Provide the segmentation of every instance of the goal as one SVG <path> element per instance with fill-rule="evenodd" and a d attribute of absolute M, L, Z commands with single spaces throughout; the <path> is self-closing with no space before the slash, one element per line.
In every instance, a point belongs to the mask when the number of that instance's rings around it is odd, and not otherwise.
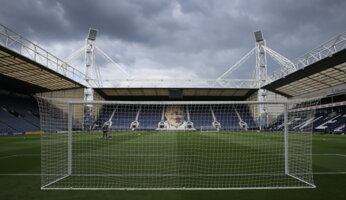
<path fill-rule="evenodd" d="M 44 132 L 41 137 L 41 189 L 112 190 L 216 190 L 249 189 L 304 188 L 314 188 L 312 169 L 311 146 L 312 120 L 314 113 L 312 102 L 252 102 L 248 101 L 188 102 L 146 102 L 100 101 L 71 101 L 60 99 L 38 98 L 41 120 L 41 127 Z M 260 106 L 266 110 L 260 112 Z M 307 109 L 298 109 L 303 106 Z"/>

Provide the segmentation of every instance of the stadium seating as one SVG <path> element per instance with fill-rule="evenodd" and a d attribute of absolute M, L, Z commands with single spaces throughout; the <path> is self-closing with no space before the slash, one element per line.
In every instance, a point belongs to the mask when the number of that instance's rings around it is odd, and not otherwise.
<path fill-rule="evenodd" d="M 15 95 L 8 93 L 0 93 L 0 123 L 1 125 L 0 132 L 19 132 L 36 131 L 40 131 L 40 122 L 38 116 L 38 107 L 35 99 L 29 96 L 23 95 Z"/>
<path fill-rule="evenodd" d="M 141 110 L 138 121 L 139 121 L 139 127 L 135 130 L 155 130 L 157 127 L 160 120 L 161 122 L 162 115 L 162 111 L 163 107 L 161 108 L 162 107 L 154 109 L 146 108 L 141 109 Z"/>
<path fill-rule="evenodd" d="M 313 132 L 321 133 L 336 134 L 345 134 L 346 132 L 346 111 L 340 112 L 334 112 L 328 113 L 320 112 L 323 110 L 318 110 L 317 112 L 312 118 L 307 116 L 303 116 L 291 119 L 288 123 L 289 125 L 289 130 L 299 131 L 303 131 L 305 127 L 308 127 L 312 122 L 313 126 Z M 283 116 L 279 116 L 278 120 L 270 125 L 269 128 L 271 130 L 275 130 L 279 131 L 283 130 L 284 126 L 283 125 L 284 119 L 283 121 Z"/>
<path fill-rule="evenodd" d="M 249 129 L 250 129 L 254 130 L 259 128 L 253 117 L 252 118 L 251 113 L 248 107 L 249 106 L 247 106 L 241 105 L 243 106 L 238 106 L 237 110 L 242 111 L 240 112 L 239 113 L 243 121 L 245 121 L 249 127 Z"/>
<path fill-rule="evenodd" d="M 185 120 L 188 120 L 188 115 L 189 113 L 191 123 L 192 121 L 196 130 L 201 130 L 201 127 L 211 127 L 214 120 L 212 113 L 209 106 L 191 106 L 182 108 L 185 114 Z M 116 111 L 112 119 L 112 123 L 111 130 L 130 130 L 130 124 L 136 120 L 136 116 L 140 108 L 131 106 L 123 107 L 117 107 Z M 139 126 L 134 130 L 154 130 L 158 127 L 158 123 L 162 120 L 162 111 L 163 107 L 156 107 L 154 110 L 148 107 L 144 107 L 140 110 L 138 118 Z M 211 108 L 215 110 L 214 111 L 216 120 L 221 124 L 222 130 L 241 130 L 239 123 L 239 119 L 235 112 L 235 108 L 230 106 L 226 106 L 221 109 L 215 108 Z M 237 109 L 241 110 L 240 117 L 248 124 L 250 128 L 254 129 L 259 128 L 251 116 L 247 107 L 241 108 L 240 107 Z M 98 122 L 101 126 L 104 122 L 108 121 L 111 116 L 112 112 L 115 108 L 111 106 L 105 106 L 102 110 Z"/>
<path fill-rule="evenodd" d="M 190 106 L 189 109 L 190 119 L 193 123 L 195 128 L 198 130 L 200 130 L 202 126 L 207 126 L 211 127 L 212 126 L 213 118 L 209 107 L 207 106 L 197 106 L 199 107 L 194 106 Z"/>
<path fill-rule="evenodd" d="M 16 129 L 13 128 L 11 127 L 8 127 L 10 126 L 2 122 L 0 122 L 0 133 L 6 133 L 11 132 Z"/>
<path fill-rule="evenodd" d="M 130 124 L 134 121 L 139 108 L 134 106 L 130 106 L 126 107 L 125 106 L 121 107 L 117 107 L 116 110 L 116 111 L 112 119 L 112 125 L 110 128 L 111 130 L 115 130 L 119 131 L 124 130 L 130 130 Z M 111 116 L 112 113 L 115 108 L 106 106 L 106 108 L 104 108 L 104 113 L 107 113 L 107 115 L 100 118 L 104 120 L 103 121 L 101 124 L 102 124 L 106 121 L 108 121 Z"/>
<path fill-rule="evenodd" d="M 38 107 L 35 99 L 29 96 L 0 92 L 0 133 L 19 132 L 40 131 L 40 123 Z M 200 106 L 191 106 L 182 108 L 185 114 L 185 120 L 187 120 L 187 112 L 189 113 L 190 119 L 193 123 L 196 130 L 201 130 L 202 127 L 212 127 L 214 119 L 211 109 L 214 111 L 215 120 L 221 124 L 221 130 L 242 130 L 239 124 L 239 117 L 247 124 L 249 129 L 258 129 L 258 126 L 251 114 L 248 106 L 243 105 L 218 107 Z M 289 130 L 302 131 L 312 123 L 314 132 L 334 134 L 346 134 L 346 112 L 344 108 L 333 112 L 328 112 L 325 110 L 318 110 L 314 116 L 300 116 L 289 120 Z M 139 106 L 121 106 L 116 108 L 116 111 L 112 119 L 112 123 L 111 130 L 130 130 L 130 124 L 136 120 L 136 116 L 140 108 Z M 147 107 L 141 108 L 138 117 L 139 126 L 134 130 L 156 130 L 161 119 L 163 106 L 154 109 Z M 60 117 L 67 114 L 52 105 L 53 113 L 57 116 L 48 116 L 54 119 L 49 126 L 54 127 L 59 127 L 62 123 L 66 123 L 67 117 Z M 108 121 L 115 107 L 110 105 L 105 105 L 101 110 L 97 121 L 99 129 L 104 122 Z M 283 124 L 283 116 L 281 115 L 267 128 L 272 131 L 282 131 L 284 127 Z M 81 129 L 81 122 L 77 122 L 73 128 L 76 130 Z M 65 121 L 60 120 L 65 119 Z"/>
<path fill-rule="evenodd" d="M 334 134 L 334 133 L 339 134 L 345 133 L 343 127 L 346 123 L 346 112 L 341 112 L 337 113 L 335 112 L 331 112 L 333 113 L 325 114 L 318 122 L 314 123 L 314 131 L 317 132 L 329 133 Z"/>

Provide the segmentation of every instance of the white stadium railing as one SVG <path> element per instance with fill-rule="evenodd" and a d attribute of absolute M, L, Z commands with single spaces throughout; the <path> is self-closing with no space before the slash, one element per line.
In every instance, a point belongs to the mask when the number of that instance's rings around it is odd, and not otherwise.
<path fill-rule="evenodd" d="M 36 44 L 27 39 L 3 25 L 0 23 L 0 45 L 18 53 L 58 73 L 80 83 L 86 79 L 86 75 L 77 69 L 71 66 L 62 60 L 58 58 Z"/>
<path fill-rule="evenodd" d="M 291 73 L 303 68 L 316 62 L 332 55 L 346 48 L 346 32 L 339 34 L 326 42 L 325 42 L 316 48 L 296 59 L 293 62 L 295 66 L 295 69 L 293 70 L 289 67 L 284 67 L 280 68 L 272 73 L 269 77 L 268 82 L 269 83 L 284 77 Z"/>
<path fill-rule="evenodd" d="M 101 80 L 92 79 L 84 73 L 73 67 L 27 39 L 3 25 L 0 24 L 0 45 L 1 45 L 26 57 L 60 74 L 85 85 L 85 80 L 89 80 L 90 87 L 97 85 L 96 82 Z M 186 88 L 190 87 L 207 88 L 260 88 L 259 81 L 254 79 L 179 79 L 175 78 L 171 79 L 153 79 L 131 78 L 129 79 L 124 79 L 102 80 L 104 83 L 104 87 L 120 87 L 124 88 L 139 87 L 152 87 L 159 88 L 166 87 L 171 88 L 181 87 Z M 266 84 L 270 83 L 320 60 L 330 56 L 346 48 L 346 32 L 345 32 L 338 35 L 302 56 L 273 72 L 268 78 Z M 293 64 L 294 67 L 288 66 Z"/>
<path fill-rule="evenodd" d="M 192 79 L 176 78 L 166 79 L 168 78 L 160 79 L 150 78 L 146 79 L 140 78 L 130 78 L 126 79 L 102 79 L 103 87 L 131 88 L 173 88 L 221 88 L 259 88 L 259 81 L 254 79 L 224 79 L 220 80 L 212 79 Z"/>

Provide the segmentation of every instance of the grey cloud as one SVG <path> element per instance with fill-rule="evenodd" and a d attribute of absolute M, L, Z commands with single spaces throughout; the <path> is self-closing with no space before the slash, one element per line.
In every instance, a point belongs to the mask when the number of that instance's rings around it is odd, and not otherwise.
<path fill-rule="evenodd" d="M 320 43 L 345 30 L 346 11 L 345 13 L 346 1 L 340 0 L 246 0 L 215 0 L 177 0 L 173 1 L 141 0 L 118 1 L 110 0 L 97 1 L 39 0 L 32 1 L 20 0 L 2 0 L 0 8 L 0 18 L 2 23 L 28 38 L 46 45 L 78 43 L 73 41 L 83 41 L 90 26 L 99 30 L 98 44 L 110 55 L 124 64 L 130 69 L 137 69 L 141 67 L 156 68 L 179 68 L 184 67 L 202 77 L 212 78 L 220 75 L 254 46 L 253 32 L 259 29 L 263 31 L 268 46 L 292 60 L 313 48 Z M 139 63 L 156 63 L 151 66 L 139 66 Z M 152 62 L 143 62 L 148 58 Z M 271 66 L 270 70 L 274 70 L 276 66 Z"/>

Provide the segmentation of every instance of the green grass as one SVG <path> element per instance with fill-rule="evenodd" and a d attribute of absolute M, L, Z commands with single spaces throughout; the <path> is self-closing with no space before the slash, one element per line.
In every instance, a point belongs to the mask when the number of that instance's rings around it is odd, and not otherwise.
<path fill-rule="evenodd" d="M 129 147 L 135 148 L 136 152 L 141 152 L 142 156 L 129 156 L 111 157 L 107 159 L 102 158 L 103 165 L 112 164 L 117 171 L 122 170 L 122 173 L 145 173 L 156 172 L 160 169 L 162 173 L 178 172 L 180 174 L 191 174 L 197 170 L 201 173 L 215 173 L 207 170 L 207 166 L 214 167 L 221 163 L 225 164 L 225 168 L 215 168 L 216 173 L 223 172 L 231 173 L 237 171 L 245 173 L 259 170 L 254 167 L 241 171 L 248 162 L 260 162 L 255 156 L 244 159 L 246 155 L 263 154 L 262 163 L 268 167 L 261 168 L 262 172 L 270 171 L 270 164 L 276 164 L 275 169 L 281 170 L 283 166 L 279 164 L 283 162 L 281 156 L 272 159 L 275 155 L 283 153 L 277 150 L 274 155 L 270 150 L 277 149 L 275 145 L 282 145 L 282 137 L 274 134 L 265 134 L 256 136 L 256 141 L 251 141 L 254 136 L 250 134 L 234 135 L 230 138 L 228 134 L 216 133 L 172 133 L 164 135 L 160 133 L 151 133 L 146 135 L 137 133 L 130 135 L 113 134 L 113 141 L 101 140 L 97 134 L 91 134 L 87 136 L 74 136 L 74 173 L 86 173 L 89 169 L 102 174 L 102 166 L 95 166 L 97 157 L 90 157 L 90 155 L 98 155 L 110 150 L 109 154 L 125 155 Z M 346 136 L 318 135 L 313 135 L 313 167 L 316 189 L 237 190 L 233 191 L 46 191 L 40 190 L 41 183 L 40 170 L 40 136 L 33 135 L 29 136 L 0 136 L 0 199 L 142 199 L 256 199 L 305 199 L 344 199 L 346 195 L 346 173 L 343 174 L 339 172 L 346 172 Z M 125 167 L 130 163 L 155 163 L 160 161 L 167 162 L 164 168 L 150 168 L 142 167 L 131 169 Z M 188 183 L 192 186 L 197 183 L 203 182 L 203 178 L 181 178 L 172 182 L 179 183 Z M 232 149 L 226 150 L 225 146 L 231 144 L 238 154 L 243 155 L 242 159 L 235 157 L 226 160 L 222 155 L 231 153 Z M 236 161 L 238 168 L 230 170 L 227 166 L 233 165 Z M 212 155 L 210 161 L 202 161 L 207 154 Z M 152 182 L 158 181 L 162 184 L 173 179 L 162 180 L 156 179 Z M 133 184 L 139 181 L 139 177 L 132 177 Z M 182 155 L 173 160 L 169 155 Z M 218 184 L 215 180 L 207 179 L 209 183 Z M 150 157 L 151 153 L 155 155 L 162 153 L 162 156 Z M 215 137 L 211 134 L 220 134 Z M 192 159 L 195 162 L 187 162 Z M 219 148 L 214 148 L 217 144 Z M 103 181 L 112 181 L 104 179 Z"/>
<path fill-rule="evenodd" d="M 279 133 L 233 132 L 138 132 L 111 133 L 113 140 L 104 140 L 100 138 L 100 133 L 89 133 L 73 134 L 73 152 L 72 175 L 54 184 L 48 186 L 48 188 L 95 188 L 134 188 L 232 188 L 255 187 L 285 187 L 310 186 L 284 174 L 284 143 L 283 134 Z M 47 168 L 67 163 L 66 158 L 58 154 L 49 154 L 48 159 L 52 157 L 60 161 L 47 164 Z M 45 135 L 45 143 L 51 144 L 55 141 L 67 141 L 66 135 Z M 47 184 L 66 174 L 66 170 L 62 170 L 62 175 L 47 176 Z M 66 142 L 57 144 L 55 148 L 66 149 Z M 300 133 L 300 139 L 309 139 Z M 57 173 L 53 170 L 45 172 L 49 174 Z M 308 159 L 307 155 L 303 155 L 303 160 Z M 271 174 L 269 176 L 263 174 Z M 307 175 L 303 175 L 308 179 Z"/>

